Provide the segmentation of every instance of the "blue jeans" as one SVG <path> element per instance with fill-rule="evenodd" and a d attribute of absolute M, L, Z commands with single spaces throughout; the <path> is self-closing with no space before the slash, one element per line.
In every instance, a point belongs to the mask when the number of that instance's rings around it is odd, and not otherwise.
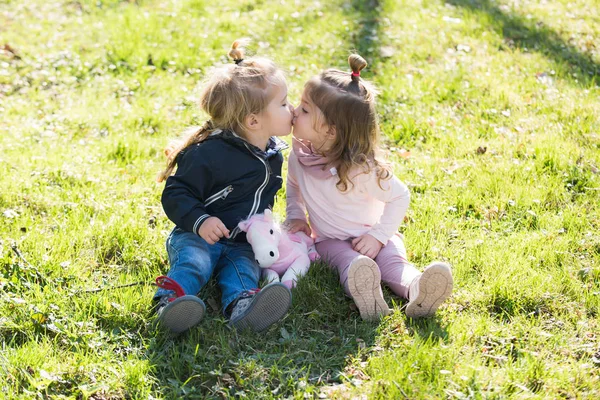
<path fill-rule="evenodd" d="M 167 276 L 177 282 L 183 289 L 186 295 L 197 295 L 214 273 L 222 293 L 221 303 L 224 311 L 243 291 L 257 288 L 260 274 L 260 269 L 256 262 L 251 246 L 247 243 L 235 242 L 224 239 L 212 245 L 209 244 L 199 236 L 176 227 L 165 241 L 170 263 L 170 269 Z M 155 295 L 155 299 L 174 292 L 160 288 Z"/>

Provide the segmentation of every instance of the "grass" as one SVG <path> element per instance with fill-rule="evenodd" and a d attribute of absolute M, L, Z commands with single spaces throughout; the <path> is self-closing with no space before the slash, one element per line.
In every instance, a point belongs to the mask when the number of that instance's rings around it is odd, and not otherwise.
<path fill-rule="evenodd" d="M 599 75 L 600 5 L 596 0 L 554 1 L 423 0 L 419 1 L 223 1 L 0 0 L 0 271 L 0 389 L 5 398 L 312 398 L 600 398 L 600 101 Z M 254 39 L 255 53 L 273 58 L 288 71 L 291 100 L 297 102 L 305 80 L 326 67 L 346 68 L 345 57 L 353 49 L 366 56 L 370 64 L 364 74 L 381 88 L 379 108 L 385 144 L 398 176 L 411 187 L 412 203 L 403 231 L 411 260 L 421 267 L 436 259 L 453 264 L 456 291 L 433 319 L 409 321 L 400 309 L 404 302 L 385 291 L 397 311 L 377 325 L 363 322 L 327 267 L 316 263 L 296 289 L 290 315 L 262 335 L 231 332 L 218 311 L 218 291 L 212 283 L 200 295 L 210 304 L 207 318 L 189 334 L 175 338 L 154 329 L 150 301 L 154 289 L 150 284 L 86 294 L 82 290 L 149 281 L 168 270 L 164 241 L 172 226 L 160 208 L 161 186 L 153 181 L 164 162 L 161 149 L 187 125 L 205 120 L 196 105 L 199 83 L 223 58 L 231 41 L 243 35 Z M 275 209 L 282 217 L 285 204 L 280 199 Z"/>

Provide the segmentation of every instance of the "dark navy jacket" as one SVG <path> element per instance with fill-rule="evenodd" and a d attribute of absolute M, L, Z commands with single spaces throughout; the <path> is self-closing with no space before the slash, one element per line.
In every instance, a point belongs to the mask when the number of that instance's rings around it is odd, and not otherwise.
<path fill-rule="evenodd" d="M 230 231 L 230 237 L 238 241 L 245 241 L 245 235 L 237 226 L 239 222 L 257 213 L 262 213 L 267 208 L 272 208 L 276 194 L 282 186 L 281 172 L 283 161 L 281 151 L 287 147 L 286 143 L 276 138 L 270 138 L 266 152 L 246 142 L 231 131 L 216 131 L 202 142 L 184 149 L 177 157 L 177 169 L 174 175 L 168 178 L 161 198 L 164 211 L 170 220 L 183 230 L 196 233 L 203 222 L 210 216 L 218 217 Z"/>

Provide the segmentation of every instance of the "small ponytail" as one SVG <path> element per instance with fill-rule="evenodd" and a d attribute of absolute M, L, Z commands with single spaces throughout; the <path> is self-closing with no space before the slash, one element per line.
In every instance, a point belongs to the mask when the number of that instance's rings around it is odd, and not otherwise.
<path fill-rule="evenodd" d="M 249 43 L 250 39 L 238 39 L 233 42 L 229 51 L 228 56 L 234 61 L 236 65 L 240 65 L 244 61 L 245 51 L 245 46 Z"/>
<path fill-rule="evenodd" d="M 360 74 L 361 70 L 365 68 L 368 64 L 364 58 L 357 54 L 351 54 L 348 59 L 348 62 L 352 71 L 351 77 L 353 82 L 359 82 L 360 78 Z"/>

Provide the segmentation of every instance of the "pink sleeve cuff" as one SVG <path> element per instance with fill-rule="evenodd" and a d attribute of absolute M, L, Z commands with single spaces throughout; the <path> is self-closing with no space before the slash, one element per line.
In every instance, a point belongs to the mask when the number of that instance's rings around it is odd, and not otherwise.
<path fill-rule="evenodd" d="M 375 228 L 368 232 L 368 234 L 372 236 L 385 246 L 390 239 L 393 235 L 393 234 L 389 235 L 381 231 L 380 229 Z"/>

